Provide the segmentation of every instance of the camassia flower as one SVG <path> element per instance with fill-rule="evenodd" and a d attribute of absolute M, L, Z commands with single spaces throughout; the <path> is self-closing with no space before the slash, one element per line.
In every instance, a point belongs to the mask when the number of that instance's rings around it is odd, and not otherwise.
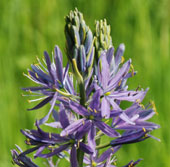
<path fill-rule="evenodd" d="M 95 88 L 96 90 L 100 89 L 102 98 L 101 105 L 101 111 L 102 117 L 109 118 L 110 114 L 110 105 L 116 110 L 120 110 L 119 104 L 116 102 L 125 101 L 133 102 L 138 101 L 142 101 L 148 89 L 139 91 L 134 90 L 136 91 L 131 90 L 129 91 L 125 89 L 125 88 L 121 86 L 121 83 L 123 83 L 133 74 L 129 73 L 129 72 L 131 64 L 131 60 L 128 60 L 117 72 L 117 67 L 113 68 L 110 68 L 110 64 L 109 63 L 111 59 L 112 58 L 107 58 L 112 56 L 113 52 L 107 51 L 109 52 L 102 52 L 98 65 L 97 82 L 96 86 L 95 84 Z M 110 69 L 114 70 L 115 71 L 110 71 Z"/>
<path fill-rule="evenodd" d="M 38 104 L 29 110 L 35 110 L 40 108 L 49 103 L 51 105 L 50 109 L 42 119 L 36 121 L 37 130 L 21 130 L 22 134 L 27 138 L 25 143 L 32 147 L 23 152 L 18 146 L 19 152 L 15 150 L 11 150 L 12 153 L 13 163 L 21 167 L 38 167 L 27 155 L 34 152 L 34 158 L 38 158 L 45 159 L 50 167 L 56 167 L 60 165 L 60 160 L 68 161 L 70 167 L 116 167 L 117 151 L 125 145 L 132 144 L 143 141 L 149 138 L 158 139 L 150 134 L 153 130 L 159 128 L 159 125 L 148 121 L 155 113 L 155 104 L 143 106 L 142 102 L 148 90 L 148 89 L 136 89 L 128 90 L 128 79 L 132 77 L 137 73 L 134 70 L 130 59 L 124 63 L 123 59 L 123 55 L 125 48 L 124 44 L 120 44 L 115 53 L 112 43 L 112 38 L 110 34 L 110 27 L 106 21 L 96 21 L 96 32 L 92 33 L 90 29 L 86 24 L 82 14 L 76 9 L 64 18 L 66 22 L 65 28 L 67 65 L 63 68 L 63 59 L 62 54 L 58 46 L 55 47 L 51 60 L 47 52 L 44 52 L 44 59 L 42 63 L 38 58 L 38 64 L 31 65 L 32 70 L 28 70 L 27 77 L 38 85 L 37 86 L 25 88 L 23 90 L 31 93 L 30 96 L 35 97 L 41 97 L 29 101 L 40 101 Z M 135 161 L 131 161 L 123 167 L 132 167 L 138 164 L 142 159 Z M 53 128 L 53 132 L 45 130 L 44 132 L 42 124 Z M 128 102 L 129 106 L 125 108 L 123 101 Z M 51 113 L 52 117 L 49 119 Z"/>
<path fill-rule="evenodd" d="M 95 141 L 96 131 L 96 127 L 108 136 L 113 137 L 117 137 L 121 135 L 103 121 L 102 122 L 102 117 L 100 109 L 100 91 L 96 91 L 94 94 L 92 99 L 89 105 L 88 109 L 75 102 L 71 101 L 70 103 L 70 107 L 73 111 L 79 115 L 83 116 L 84 117 L 76 121 L 69 126 L 66 127 L 61 133 L 62 136 L 65 136 L 73 133 L 83 126 L 84 127 L 88 127 L 88 143 L 89 145 L 94 151 L 96 146 Z"/>
<path fill-rule="evenodd" d="M 55 155 L 60 155 L 61 152 L 65 150 L 70 150 L 70 157 L 71 167 L 78 167 L 77 156 L 77 149 L 79 148 L 84 152 L 88 154 L 92 154 L 93 152 L 92 148 L 82 142 L 82 137 L 87 133 L 89 126 L 85 126 L 85 125 L 75 133 L 71 135 L 66 135 L 68 136 L 63 137 L 58 134 L 54 133 L 49 133 L 45 132 L 39 127 L 38 122 L 36 122 L 37 130 L 25 131 L 21 131 L 27 138 L 26 142 L 28 145 L 32 145 L 36 146 L 34 150 L 33 151 L 37 150 L 37 151 L 34 156 L 34 157 L 38 157 L 47 158 L 51 157 Z M 61 107 L 60 114 L 60 122 L 61 126 L 63 129 L 70 125 L 69 120 L 65 111 L 64 108 Z M 46 154 L 41 153 L 43 152 L 46 147 L 50 152 Z M 56 146 L 57 144 L 57 148 Z"/>
<path fill-rule="evenodd" d="M 66 66 L 66 68 L 63 68 L 63 61 L 62 54 L 58 46 L 56 46 L 54 50 L 54 57 L 52 61 L 52 63 L 49 56 L 47 52 L 44 52 L 45 61 L 45 65 L 38 59 L 39 64 L 31 65 L 32 69 L 33 70 L 28 70 L 28 75 L 24 74 L 26 76 L 34 82 L 40 86 L 24 88 L 22 89 L 29 92 L 35 97 L 39 96 L 42 97 L 37 99 L 31 100 L 28 101 L 31 102 L 42 100 L 39 104 L 28 110 L 35 110 L 40 108 L 49 103 L 51 104 L 51 107 L 47 115 L 39 121 L 39 124 L 42 124 L 48 120 L 49 116 L 53 110 L 57 100 L 58 100 L 61 95 L 60 93 L 63 91 L 64 95 L 70 96 L 75 95 L 72 80 L 68 75 L 69 65 Z"/>

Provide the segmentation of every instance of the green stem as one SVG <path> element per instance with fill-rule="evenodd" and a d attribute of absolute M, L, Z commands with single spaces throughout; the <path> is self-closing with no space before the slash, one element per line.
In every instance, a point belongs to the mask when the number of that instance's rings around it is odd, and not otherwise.
<path fill-rule="evenodd" d="M 80 98 L 80 104 L 85 107 L 86 98 L 85 87 L 83 82 L 79 83 Z M 79 165 L 79 167 L 83 167 L 84 152 L 82 150 L 78 149 L 77 152 L 77 157 Z M 83 136 L 83 141 L 81 141 L 85 143 L 86 139 L 86 135 L 84 138 Z"/>
<path fill-rule="evenodd" d="M 111 146 L 110 145 L 110 141 L 109 143 L 97 146 L 96 148 L 97 150 Z"/>

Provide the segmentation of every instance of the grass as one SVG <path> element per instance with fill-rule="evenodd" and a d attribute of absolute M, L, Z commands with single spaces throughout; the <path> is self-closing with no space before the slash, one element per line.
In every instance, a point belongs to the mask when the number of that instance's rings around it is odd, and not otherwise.
<path fill-rule="evenodd" d="M 170 123 L 169 119 L 170 117 L 170 105 L 169 101 L 170 87 L 170 70 L 169 66 L 170 60 L 170 14 L 168 8 L 170 4 L 169 0 L 142 0 L 138 1 L 134 0 L 124 0 L 120 1 L 116 0 L 101 0 L 95 1 L 75 0 L 35 0 L 37 1 L 29 0 L 25 1 L 21 0 L 1 0 L 0 3 L 0 98 L 0 139 L 1 147 L 0 166 L 7 167 L 11 166 L 11 160 L 10 149 L 14 148 L 15 143 L 19 145 L 23 148 L 27 148 L 23 142 L 24 138 L 19 131 L 22 128 L 33 128 L 33 123 L 36 117 L 41 117 L 42 111 L 25 111 L 32 106 L 27 103 L 27 99 L 22 97 L 20 88 L 26 86 L 33 84 L 21 75 L 28 68 L 30 68 L 30 64 L 36 60 L 36 56 L 42 57 L 44 50 L 51 52 L 56 44 L 59 45 L 63 52 L 65 47 L 64 31 L 64 17 L 72 9 L 76 7 L 82 12 L 87 23 L 94 31 L 94 20 L 106 18 L 111 26 L 113 41 L 115 48 L 122 42 L 126 45 L 125 59 L 132 58 L 133 64 L 139 74 L 129 81 L 130 88 L 134 88 L 140 85 L 145 88 L 149 86 L 150 90 L 146 98 L 145 103 L 150 99 L 155 101 L 159 115 L 154 117 L 152 120 L 161 125 L 161 129 L 154 132 L 155 136 L 161 139 L 161 143 L 150 139 L 141 143 L 129 146 L 125 146 L 117 153 L 119 165 L 122 165 L 133 159 L 135 160 L 142 157 L 144 159 L 139 166 L 148 167 L 158 167 L 162 166 L 166 167 L 170 166 L 170 129 L 169 131 Z"/>

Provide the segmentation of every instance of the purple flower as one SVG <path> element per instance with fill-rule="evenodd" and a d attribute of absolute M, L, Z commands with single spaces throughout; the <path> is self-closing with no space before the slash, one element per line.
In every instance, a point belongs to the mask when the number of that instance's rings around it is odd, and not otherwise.
<path fill-rule="evenodd" d="M 160 126 L 156 124 L 151 122 L 147 122 L 147 120 L 151 118 L 155 113 L 156 112 L 152 109 L 149 109 L 149 105 L 145 107 L 138 103 L 135 103 L 127 109 L 121 112 L 125 113 L 128 117 L 127 121 L 120 118 L 122 117 L 116 118 L 114 115 L 115 115 L 115 111 L 111 111 L 111 117 L 113 116 L 113 127 L 116 129 L 133 130 L 140 130 L 142 129 L 151 130 L 159 128 Z M 129 124 L 129 121 L 130 120 L 131 121 Z"/>
<path fill-rule="evenodd" d="M 137 165 L 142 159 L 140 159 L 134 162 L 133 160 L 128 163 L 127 165 L 123 166 L 124 167 L 133 167 Z"/>
<path fill-rule="evenodd" d="M 85 131 L 84 128 L 86 128 L 88 132 L 88 142 L 89 146 L 95 150 L 95 145 L 96 147 L 95 141 L 96 131 L 96 127 L 108 136 L 113 137 L 117 137 L 121 135 L 112 128 L 102 121 L 102 117 L 100 109 L 100 91 L 96 91 L 93 96 L 88 108 L 88 109 L 75 102 L 71 101 L 70 103 L 70 107 L 71 109 L 72 110 L 79 115 L 80 115 L 84 118 L 82 118 L 76 121 L 70 125 L 65 128 L 61 133 L 62 136 L 67 136 L 65 135 L 71 134 L 77 131 L 78 130 L 83 132 Z"/>
<path fill-rule="evenodd" d="M 38 167 L 37 165 L 33 163 L 31 159 L 26 156 L 26 154 L 30 153 L 30 152 L 34 151 L 34 147 L 33 149 L 26 150 L 28 151 L 23 152 L 20 147 L 16 145 L 17 149 L 22 153 L 18 153 L 15 149 L 11 150 L 12 157 L 14 165 L 15 164 L 16 164 L 21 167 Z"/>
<path fill-rule="evenodd" d="M 125 144 L 130 144 L 139 142 L 144 140 L 150 137 L 146 134 L 150 131 L 148 130 L 142 129 L 144 130 L 132 131 L 128 131 L 124 132 L 122 136 L 116 139 L 111 141 L 110 144 L 112 147 L 113 147 Z"/>
<path fill-rule="evenodd" d="M 33 96 L 37 97 L 38 96 L 43 96 L 43 97 L 36 99 L 28 101 L 30 102 L 35 102 L 33 101 L 43 100 L 34 107 L 28 110 L 33 110 L 38 109 L 49 103 L 51 104 L 51 107 L 47 115 L 39 121 L 39 124 L 42 124 L 48 120 L 49 116 L 53 110 L 57 100 L 61 97 L 61 93 L 62 92 L 58 93 L 60 89 L 61 90 L 63 91 L 65 95 L 75 95 L 75 94 L 72 82 L 68 74 L 69 65 L 68 64 L 64 70 L 63 65 L 62 54 L 58 46 L 56 46 L 54 52 L 54 57 L 51 62 L 50 58 L 47 52 L 44 52 L 45 61 L 46 67 L 38 59 L 39 63 L 38 65 L 32 65 L 32 70 L 28 70 L 28 75 L 25 75 L 34 82 L 40 86 L 34 87 L 23 88 L 23 90 L 30 92 Z"/>
<path fill-rule="evenodd" d="M 99 156 L 97 152 L 95 156 L 93 155 L 85 156 L 84 158 L 84 162 L 87 166 L 88 167 L 94 166 L 101 167 L 114 167 L 116 166 L 112 165 L 111 164 L 116 161 L 114 156 L 114 158 L 112 158 L 113 154 L 117 152 L 120 148 L 120 146 L 115 147 L 114 149 L 112 148 L 110 148 L 104 152 Z"/>
<path fill-rule="evenodd" d="M 139 91 L 129 91 L 125 89 L 128 89 L 124 86 L 125 82 L 132 74 L 130 73 L 129 72 L 131 64 L 131 60 L 127 61 L 118 71 L 117 68 L 119 67 L 119 63 L 117 66 L 113 66 L 109 64 L 112 58 L 108 58 L 114 55 L 113 54 L 110 50 L 106 52 L 102 52 L 98 65 L 98 71 L 97 76 L 98 82 L 95 86 L 96 90 L 100 89 L 102 98 L 101 105 L 101 109 L 102 117 L 109 118 L 110 116 L 110 105 L 116 110 L 120 110 L 120 109 L 119 105 L 120 101 L 130 101 L 128 102 L 142 101 L 148 89 Z M 117 58 L 115 62 L 119 60 L 119 58 L 115 57 Z M 110 53 L 109 54 L 109 55 L 106 54 Z"/>

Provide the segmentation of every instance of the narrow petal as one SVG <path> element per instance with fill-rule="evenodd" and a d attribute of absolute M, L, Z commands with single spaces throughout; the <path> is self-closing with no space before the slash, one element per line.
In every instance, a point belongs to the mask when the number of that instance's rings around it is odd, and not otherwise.
<path fill-rule="evenodd" d="M 88 144 L 91 148 L 94 153 L 95 153 L 96 143 L 95 142 L 96 130 L 94 126 L 95 125 L 92 125 L 89 131 L 88 136 Z"/>
<path fill-rule="evenodd" d="M 120 91 L 122 92 L 118 91 L 120 92 L 116 91 L 118 92 L 114 91 L 110 96 L 109 94 L 109 97 L 114 99 L 121 100 L 121 101 L 124 100 L 134 102 L 138 101 L 141 102 L 145 96 L 148 90 L 147 88 L 145 91 Z"/>
<path fill-rule="evenodd" d="M 60 134 L 62 136 L 66 136 L 70 134 L 72 134 L 78 130 L 81 126 L 85 120 L 84 118 L 82 119 L 80 119 L 74 122 L 65 128 Z"/>
<path fill-rule="evenodd" d="M 82 142 L 80 142 L 79 147 L 84 153 L 91 154 L 93 153 L 93 150 L 91 149 L 92 148 Z"/>
<path fill-rule="evenodd" d="M 71 167 L 78 167 L 77 155 L 77 151 L 75 146 L 72 146 L 71 152 L 70 155 L 71 153 L 70 158 Z"/>
<path fill-rule="evenodd" d="M 91 101 L 89 106 L 93 111 L 94 109 L 98 110 L 100 106 L 100 90 L 98 90 L 93 94 L 92 101 Z"/>
<path fill-rule="evenodd" d="M 69 120 L 65 111 L 65 109 L 62 103 L 61 102 L 59 108 L 60 106 L 59 118 L 60 116 L 60 122 L 62 126 L 63 130 L 64 129 L 68 126 L 70 125 Z"/>
<path fill-rule="evenodd" d="M 51 66 L 51 61 L 49 56 L 47 52 L 45 50 L 44 55 L 46 62 L 48 70 L 49 73 L 53 81 L 54 83 L 55 81 L 52 71 Z"/>
<path fill-rule="evenodd" d="M 48 97 L 39 103 L 39 104 L 34 107 L 30 109 L 26 109 L 28 110 L 31 111 L 29 110 L 34 110 L 38 109 L 42 107 L 52 100 L 53 96 L 50 96 Z"/>
<path fill-rule="evenodd" d="M 75 138 L 79 140 L 82 139 L 82 138 L 90 129 L 92 125 L 92 122 L 89 120 L 87 120 L 83 123 L 85 124 L 82 124 L 80 128 L 78 130 L 75 136 Z"/>
<path fill-rule="evenodd" d="M 131 119 L 123 112 L 119 117 L 127 123 L 130 124 L 135 125 L 135 122 L 131 121 Z"/>
<path fill-rule="evenodd" d="M 39 154 L 38 157 L 47 158 L 51 157 L 58 154 L 63 151 L 67 149 L 69 146 L 69 144 L 64 144 L 66 145 L 62 145 L 55 149 L 51 152 L 47 154 Z"/>
<path fill-rule="evenodd" d="M 116 74 L 111 80 L 110 82 L 109 80 L 109 84 L 107 89 L 106 92 L 110 91 L 116 87 L 124 76 L 127 74 L 130 68 L 131 60 L 130 60 L 126 62 Z"/>
<path fill-rule="evenodd" d="M 110 105 L 106 98 L 104 97 L 102 98 L 101 107 L 101 116 L 107 118 L 107 120 L 110 116 Z"/>
<path fill-rule="evenodd" d="M 63 65 L 62 54 L 58 46 L 56 46 L 54 50 L 55 56 L 54 55 L 55 58 L 56 68 L 57 66 L 56 70 L 57 76 L 60 82 L 63 83 Z"/>
<path fill-rule="evenodd" d="M 98 163 L 105 161 L 108 157 L 109 159 L 109 156 L 113 154 L 119 150 L 120 148 L 120 146 L 116 146 L 118 147 L 110 148 L 101 154 L 101 156 L 95 161 Z"/>
<path fill-rule="evenodd" d="M 57 91 L 54 95 L 52 100 L 51 101 L 51 107 L 47 115 L 41 119 L 39 121 L 39 125 L 40 125 L 46 122 L 48 119 L 55 105 L 58 95 Z"/>
<path fill-rule="evenodd" d="M 110 79 L 110 76 L 109 65 L 107 61 L 106 54 L 101 54 L 101 64 L 102 62 L 101 76 L 102 78 L 101 79 L 102 87 L 105 88 L 107 87 L 109 79 Z"/>
<path fill-rule="evenodd" d="M 124 44 L 120 44 L 116 52 L 115 57 L 115 63 L 118 67 L 121 62 L 122 57 L 125 50 L 125 45 Z"/>
<path fill-rule="evenodd" d="M 70 103 L 70 107 L 73 111 L 82 116 L 89 116 L 90 115 L 86 108 L 85 108 L 79 104 L 72 101 Z"/>
<path fill-rule="evenodd" d="M 112 128 L 103 122 L 101 121 L 95 121 L 95 125 L 105 134 L 108 136 L 113 137 L 117 137 L 121 135 Z"/>

